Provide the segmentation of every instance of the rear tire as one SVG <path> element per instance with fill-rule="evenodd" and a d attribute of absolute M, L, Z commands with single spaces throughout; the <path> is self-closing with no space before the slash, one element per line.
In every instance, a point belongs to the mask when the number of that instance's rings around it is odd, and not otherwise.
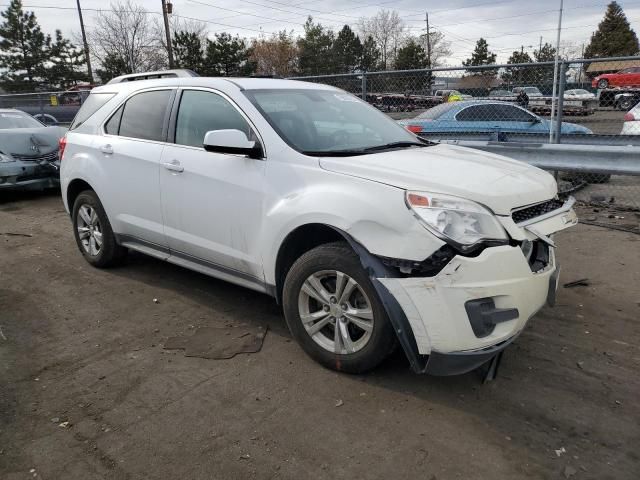
<path fill-rule="evenodd" d="M 293 336 L 309 356 L 327 368 L 354 374 L 366 372 L 380 364 L 393 350 L 397 341 L 393 328 L 373 286 L 357 255 L 343 241 L 319 246 L 302 255 L 293 265 L 286 277 L 283 290 L 283 304 L 286 321 Z"/>
<path fill-rule="evenodd" d="M 117 244 L 116 239 L 105 211 L 96 193 L 90 189 L 80 193 L 74 203 L 72 211 L 72 219 L 75 239 L 79 249 L 88 263 L 99 268 L 111 267 L 121 263 L 127 253 L 127 249 Z"/>

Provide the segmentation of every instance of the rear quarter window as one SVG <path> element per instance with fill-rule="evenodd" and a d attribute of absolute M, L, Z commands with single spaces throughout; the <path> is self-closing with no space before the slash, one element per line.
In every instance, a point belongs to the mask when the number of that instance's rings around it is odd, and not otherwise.
<path fill-rule="evenodd" d="M 69 129 L 69 130 L 73 130 L 81 125 L 110 100 L 115 96 L 115 93 L 91 93 L 84 102 L 77 113 Z"/>

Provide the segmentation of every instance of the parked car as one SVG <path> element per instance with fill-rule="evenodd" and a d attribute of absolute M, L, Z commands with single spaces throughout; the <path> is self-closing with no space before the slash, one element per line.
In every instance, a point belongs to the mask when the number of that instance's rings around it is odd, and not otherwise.
<path fill-rule="evenodd" d="M 564 99 L 569 100 L 588 100 L 595 99 L 596 95 L 584 89 L 568 89 L 570 90 L 565 90 L 564 95 Z"/>
<path fill-rule="evenodd" d="M 640 135 L 640 103 L 637 103 L 631 110 L 625 114 L 623 126 L 621 131 L 621 135 Z"/>
<path fill-rule="evenodd" d="M 516 95 L 517 95 L 523 92 L 529 97 L 542 97 L 543 95 L 539 88 L 534 86 L 523 86 L 521 87 L 513 87 L 512 92 Z"/>
<path fill-rule="evenodd" d="M 640 90 L 635 92 L 631 92 L 621 93 L 615 95 L 613 101 L 613 107 L 618 110 L 626 111 L 630 109 L 640 101 Z"/>
<path fill-rule="evenodd" d="M 495 90 L 491 90 L 489 93 L 489 97 L 515 97 L 518 96 L 514 93 L 510 91 L 501 89 L 497 89 Z"/>
<path fill-rule="evenodd" d="M 64 136 L 66 129 L 58 127 L 48 127 L 22 111 L 11 109 L 0 109 L 0 190 L 17 189 L 43 189 L 57 186 L 59 181 L 58 142 Z"/>
<path fill-rule="evenodd" d="M 502 132 L 507 133 L 549 133 L 551 122 L 532 113 L 524 108 L 508 102 L 485 100 L 473 100 L 438 105 L 424 112 L 412 119 L 398 121 L 410 131 L 417 134 L 440 133 L 485 133 L 489 134 Z M 561 134 L 592 134 L 591 129 L 572 123 L 562 122 L 561 127 Z"/>
<path fill-rule="evenodd" d="M 434 96 L 442 99 L 445 103 L 451 99 L 457 99 L 454 101 L 464 100 L 474 98 L 470 95 L 464 94 L 456 90 L 446 89 L 436 90 Z"/>
<path fill-rule="evenodd" d="M 511 343 L 545 302 L 553 302 L 557 283 L 555 247 L 549 236 L 576 223 L 571 201 L 557 200 L 557 185 L 550 174 L 526 164 L 476 150 L 423 141 L 359 98 L 331 86 L 287 80 L 195 77 L 129 82 L 95 88 L 60 145 L 62 196 L 80 252 L 91 265 L 102 268 L 119 264 L 129 248 L 270 295 L 282 304 L 287 325 L 304 350 L 324 366 L 346 372 L 363 372 L 376 366 L 400 343 L 416 371 L 438 374 L 461 374 L 489 361 Z"/>
<path fill-rule="evenodd" d="M 611 87 L 629 87 L 640 86 L 640 66 L 636 67 L 630 67 L 622 70 L 616 73 L 597 75 L 592 81 L 592 88 L 605 89 Z"/>

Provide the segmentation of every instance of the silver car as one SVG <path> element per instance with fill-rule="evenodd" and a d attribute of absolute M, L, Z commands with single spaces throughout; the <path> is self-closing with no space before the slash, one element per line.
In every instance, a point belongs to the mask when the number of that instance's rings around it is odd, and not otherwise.
<path fill-rule="evenodd" d="M 66 128 L 52 126 L 48 127 L 28 114 L 14 109 L 0 109 L 0 190 L 21 189 L 41 190 L 59 185 L 59 162 L 58 147 L 59 141 L 66 132 Z"/>

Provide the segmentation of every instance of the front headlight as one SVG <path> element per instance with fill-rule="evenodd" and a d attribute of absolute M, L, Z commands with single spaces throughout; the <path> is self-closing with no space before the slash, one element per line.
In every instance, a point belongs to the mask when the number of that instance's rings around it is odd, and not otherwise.
<path fill-rule="evenodd" d="M 15 162 L 15 160 L 9 156 L 6 155 L 2 153 L 0 153 L 0 163 L 4 163 Z"/>
<path fill-rule="evenodd" d="M 462 198 L 446 195 L 407 191 L 406 196 L 406 203 L 422 224 L 434 234 L 449 243 L 453 243 L 465 250 L 482 241 L 494 241 L 505 242 L 509 239 L 503 227 L 491 212 L 480 204 Z"/>

